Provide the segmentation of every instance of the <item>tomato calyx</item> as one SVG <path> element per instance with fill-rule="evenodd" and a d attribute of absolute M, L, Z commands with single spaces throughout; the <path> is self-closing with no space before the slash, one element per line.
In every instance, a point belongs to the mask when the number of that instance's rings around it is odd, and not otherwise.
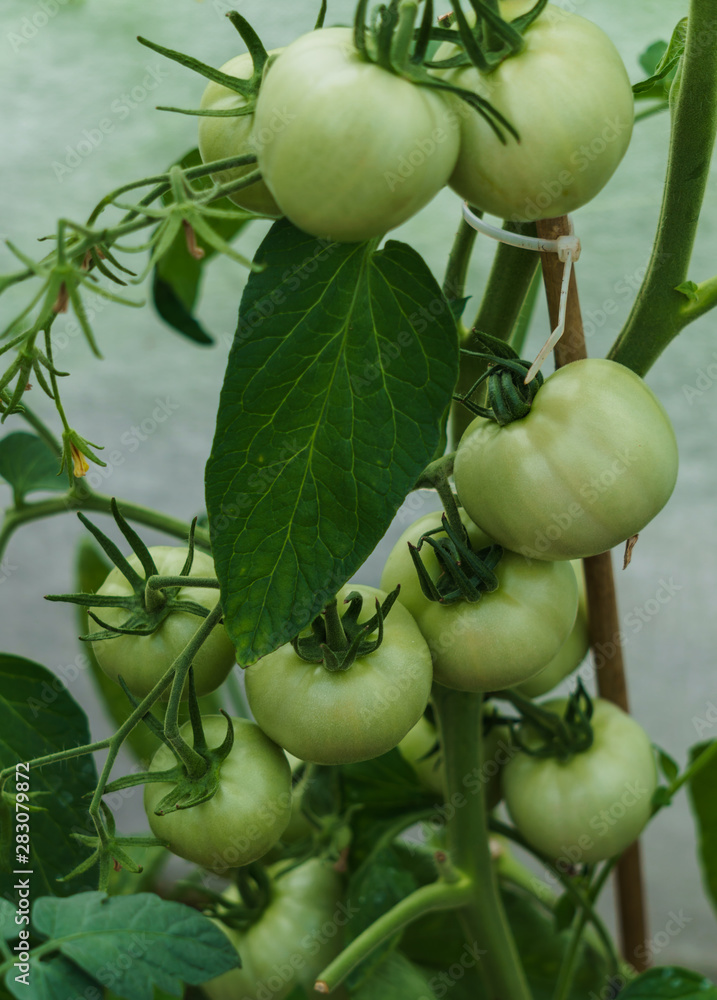
<path fill-rule="evenodd" d="M 525 379 L 533 363 L 520 358 L 510 345 L 492 336 L 474 331 L 475 339 L 484 345 L 485 351 L 471 351 L 463 349 L 461 353 L 484 360 L 490 366 L 476 381 L 465 394 L 455 394 L 454 399 L 460 402 L 474 414 L 495 421 L 502 427 L 526 416 L 530 411 L 534 397 L 545 380 L 540 370 L 526 386 Z M 472 398 L 485 381 L 487 384 L 487 405 L 481 405 Z"/>
<path fill-rule="evenodd" d="M 487 100 L 470 91 L 456 86 L 431 74 L 426 67 L 428 48 L 432 41 L 457 40 L 456 32 L 433 25 L 434 14 L 433 0 L 426 0 L 420 27 L 415 28 L 419 4 L 412 0 L 393 0 L 372 10 L 370 27 L 365 23 L 370 0 L 359 0 L 354 18 L 354 44 L 362 58 L 417 85 L 453 94 L 467 103 L 482 116 L 504 145 L 507 141 L 505 133 L 509 133 L 515 141 L 519 140 L 518 133 L 508 120 Z M 477 65 L 488 66 L 489 60 L 484 51 L 485 40 L 465 23 L 469 41 L 467 47 L 469 63 L 478 60 Z M 506 40 L 507 49 L 522 48 L 522 38 L 519 32 L 489 9 L 490 20 L 498 19 L 493 29 Z M 473 6 L 488 7 L 480 0 L 470 0 Z M 544 6 L 547 0 L 538 0 L 537 6 Z"/>
<path fill-rule="evenodd" d="M 246 103 L 236 108 L 216 110 L 204 109 L 191 110 L 162 106 L 157 109 L 183 114 L 206 117 L 234 117 L 253 114 L 256 106 L 256 101 L 265 69 L 270 57 L 266 49 L 258 35 L 246 19 L 236 11 L 232 10 L 226 15 L 245 43 L 252 60 L 253 68 L 252 76 L 247 79 L 240 79 L 208 65 L 193 57 L 165 47 L 139 36 L 137 40 L 143 45 L 240 95 Z"/>
<path fill-rule="evenodd" d="M 221 711 L 227 723 L 227 729 L 223 741 L 217 747 L 211 748 L 207 744 L 193 682 L 193 676 L 190 670 L 189 681 L 189 707 L 193 736 L 193 745 L 189 746 L 178 733 L 170 738 L 157 719 L 149 712 L 142 719 L 157 737 L 170 749 L 177 759 L 177 765 L 162 771 L 148 771 L 127 775 L 107 785 L 104 792 L 109 793 L 140 784 L 174 781 L 173 789 L 159 801 L 154 811 L 158 817 L 175 810 L 191 808 L 211 799 L 219 788 L 221 768 L 234 746 L 234 726 L 227 712 Z M 136 701 L 123 684 L 124 691 L 135 705 Z"/>
<path fill-rule="evenodd" d="M 409 550 L 417 572 L 422 591 L 428 600 L 449 604 L 465 601 L 475 604 L 486 593 L 494 592 L 500 584 L 494 570 L 503 555 L 503 547 L 493 544 L 475 553 L 464 530 L 461 536 L 449 523 L 448 517 L 444 513 L 441 526 L 424 534 L 416 546 L 408 542 Z M 419 552 L 425 543 L 433 549 L 441 569 L 439 577 L 434 581 L 426 569 Z M 434 538 L 438 533 L 442 537 Z"/>
<path fill-rule="evenodd" d="M 454 9 L 448 20 L 449 25 L 455 23 L 457 30 L 446 32 L 442 39 L 452 42 L 466 50 L 462 54 L 448 59 L 430 63 L 431 67 L 443 69 L 472 65 L 484 73 L 489 73 L 507 58 L 519 54 L 524 47 L 523 33 L 539 16 L 547 5 L 548 0 L 538 0 L 529 11 L 510 22 L 504 20 L 499 11 L 483 0 L 469 0 L 476 21 L 472 27 L 462 9 L 460 0 L 454 0 Z"/>
<path fill-rule="evenodd" d="M 331 672 L 348 670 L 355 660 L 375 652 L 383 643 L 384 620 L 398 597 L 401 587 L 397 587 L 381 604 L 376 598 L 376 613 L 367 621 L 360 624 L 358 620 L 363 607 L 363 596 L 357 591 L 350 592 L 345 601 L 350 607 L 340 616 L 335 598 L 327 604 L 322 614 L 316 617 L 311 624 L 312 634 L 308 636 L 299 636 L 292 640 L 292 647 L 300 658 L 311 663 L 320 663 Z M 378 635 L 373 639 L 369 638 L 376 630 Z"/>
<path fill-rule="evenodd" d="M 133 588 L 132 595 L 83 594 L 47 595 L 46 600 L 77 604 L 88 609 L 88 616 L 101 626 L 101 630 L 80 637 L 82 641 L 91 642 L 111 639 L 119 635 L 147 636 L 155 632 L 171 613 L 180 611 L 206 618 L 209 610 L 199 603 L 179 597 L 179 592 L 183 586 L 219 588 L 218 580 L 189 577 L 194 557 L 194 535 L 196 519 L 192 522 L 189 535 L 187 556 L 181 572 L 177 577 L 161 577 L 149 549 L 120 513 L 116 501 L 112 498 L 111 509 L 117 525 L 138 559 L 145 573 L 144 577 L 136 571 L 114 543 L 79 511 L 78 518 L 97 540 L 105 552 Z M 100 607 L 114 607 L 126 609 L 127 617 L 121 626 L 107 624 L 90 609 Z"/>
<path fill-rule="evenodd" d="M 573 755 L 589 750 L 593 743 L 593 731 L 590 722 L 593 712 L 593 704 L 581 680 L 578 680 L 577 688 L 568 699 L 563 717 L 536 705 L 513 690 L 500 692 L 499 696 L 511 702 L 521 712 L 522 722 L 510 722 L 513 739 L 521 751 L 531 756 L 542 758 L 554 757 L 564 761 L 569 760 Z"/>

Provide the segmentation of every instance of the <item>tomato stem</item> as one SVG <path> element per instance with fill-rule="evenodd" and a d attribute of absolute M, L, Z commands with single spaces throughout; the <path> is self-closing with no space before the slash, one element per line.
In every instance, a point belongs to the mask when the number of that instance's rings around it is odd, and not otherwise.
<path fill-rule="evenodd" d="M 717 278 L 697 286 L 696 299 L 692 300 L 676 288 L 685 282 L 695 240 L 717 129 L 717 31 L 712 0 L 690 0 L 686 42 L 678 81 L 670 93 L 670 106 L 672 122 L 667 171 L 660 217 L 648 269 L 629 316 L 608 356 L 643 376 L 668 345 L 687 324 L 717 304 Z"/>
<path fill-rule="evenodd" d="M 482 332 L 509 343 L 539 265 L 539 256 L 534 252 L 500 243 L 497 248 L 491 270 L 479 309 L 472 327 L 461 346 L 472 351 L 479 350 L 477 336 Z M 461 394 L 465 394 L 478 380 L 485 371 L 485 362 L 469 355 L 462 355 L 457 390 Z M 456 445 L 473 417 L 461 404 L 454 404 L 452 414 L 453 440 Z M 502 228 L 528 235 L 535 235 L 535 224 L 504 222 Z"/>
<path fill-rule="evenodd" d="M 466 931 L 484 952 L 481 964 L 487 979 L 489 1000 L 531 1000 L 531 994 L 503 905 L 489 846 L 488 820 L 483 781 L 479 781 L 483 767 L 483 743 L 481 735 L 482 695 L 455 691 L 435 684 L 433 695 L 444 754 L 446 778 L 446 801 L 454 807 L 447 825 L 448 847 L 452 863 L 472 881 L 473 891 L 470 901 L 464 905 L 459 914 Z"/>
<path fill-rule="evenodd" d="M 388 939 L 417 919 L 430 912 L 450 910 L 465 906 L 473 894 L 474 888 L 471 882 L 464 877 L 459 880 L 447 883 L 441 880 L 417 889 L 386 912 L 354 939 L 329 966 L 320 973 L 315 988 L 320 992 L 329 992 L 341 983 L 352 970 L 384 941 Z"/>

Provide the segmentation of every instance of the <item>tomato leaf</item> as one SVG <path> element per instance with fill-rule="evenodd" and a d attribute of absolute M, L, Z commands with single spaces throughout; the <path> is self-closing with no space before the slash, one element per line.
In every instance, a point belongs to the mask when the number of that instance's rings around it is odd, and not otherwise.
<path fill-rule="evenodd" d="M 407 810 L 421 808 L 430 809 L 437 797 L 424 789 L 415 772 L 405 760 L 398 749 L 395 748 L 387 753 L 367 761 L 341 766 L 344 783 L 344 792 L 347 804 L 361 805 L 365 809 L 384 814 L 395 815 Z"/>
<path fill-rule="evenodd" d="M 179 333 L 196 343 L 207 345 L 213 344 L 214 340 L 204 329 L 194 315 L 194 310 L 200 291 L 204 268 L 217 251 L 196 234 L 197 245 L 204 250 L 204 257 L 198 260 L 188 252 L 184 229 L 181 228 L 168 251 L 162 257 L 153 270 L 152 287 L 153 303 L 161 318 Z M 252 220 L 214 218 L 211 223 L 215 231 L 228 243 Z M 202 164 L 198 149 L 188 152 L 178 163 L 184 169 Z M 227 199 L 222 199 L 213 203 L 212 208 L 231 209 L 236 210 L 236 206 Z M 207 177 L 192 181 L 193 185 L 199 189 L 211 186 L 211 178 Z"/>
<path fill-rule="evenodd" d="M 682 294 L 690 301 L 699 301 L 698 286 L 694 281 L 688 280 L 675 287 L 675 291 L 676 291 Z"/>
<path fill-rule="evenodd" d="M 418 887 L 415 877 L 404 867 L 400 855 L 391 847 L 386 847 L 374 853 L 367 864 L 360 867 L 349 880 L 348 899 L 353 900 L 355 908 L 346 926 L 347 941 L 352 940 L 390 909 Z M 361 984 L 367 984 L 374 978 L 370 975 L 399 941 L 400 932 L 379 946 L 350 973 L 346 983 L 351 991 Z M 378 991 L 375 995 L 384 996 L 384 992 Z"/>
<path fill-rule="evenodd" d="M 74 832 L 91 835 L 95 832 L 88 815 L 89 796 L 95 789 L 97 776 L 93 757 L 87 755 L 29 771 L 30 793 L 45 793 L 32 798 L 31 803 L 44 809 L 29 813 L 33 899 L 48 894 L 63 896 L 90 887 L 92 872 L 70 883 L 56 882 L 57 878 L 66 874 L 86 858 L 87 850 L 70 835 Z M 86 716 L 71 696 L 62 680 L 43 666 L 17 656 L 0 653 L 0 769 L 68 748 L 90 742 Z M 19 856 L 0 858 L 0 894 L 13 900 L 17 896 L 9 870 L 22 867 Z M 15 819 L 7 812 L 0 825 L 9 833 Z M 63 676 L 70 683 L 79 673 L 79 668 L 73 664 Z"/>
<path fill-rule="evenodd" d="M 14 940 L 17 936 L 17 925 L 15 924 L 16 906 L 12 905 L 7 899 L 0 899 L 0 939 L 5 940 Z"/>
<path fill-rule="evenodd" d="M 247 666 L 295 636 L 316 615 L 373 550 L 438 445 L 441 420 L 457 379 L 458 336 L 450 309 L 426 264 L 412 248 L 392 240 L 377 253 L 371 244 L 337 244 L 316 240 L 284 220 L 275 223 L 256 254 L 266 269 L 250 275 L 240 306 L 239 322 L 224 381 L 213 448 L 206 471 L 206 495 L 217 575 L 221 583 L 226 627 L 237 648 L 239 663 Z"/>
<path fill-rule="evenodd" d="M 417 1000 L 435 1000 L 436 995 L 431 988 L 423 972 L 397 951 L 384 956 L 384 960 L 376 964 L 372 971 L 352 994 L 353 1000 Z"/>
<path fill-rule="evenodd" d="M 679 773 L 679 766 L 671 756 L 660 747 L 656 747 L 659 767 L 662 774 L 668 782 L 672 783 L 677 777 Z"/>
<path fill-rule="evenodd" d="M 707 764 L 696 772 L 689 783 L 689 795 L 698 830 L 698 851 L 704 884 L 713 906 L 717 908 L 717 798 L 713 792 L 717 783 L 717 756 L 713 755 Z M 690 751 L 690 764 L 694 763 L 706 750 L 713 746 L 714 740 L 693 746 Z"/>
<path fill-rule="evenodd" d="M 16 496 L 22 499 L 29 493 L 35 491 L 65 491 L 67 484 L 66 479 L 58 475 L 61 461 L 45 441 L 33 434 L 18 431 L 10 434 L 0 440 L 0 477 L 10 484 Z"/>
<path fill-rule="evenodd" d="M 237 953 L 225 935 L 210 920 L 183 904 L 165 901 L 153 894 L 109 897 L 100 892 L 85 892 L 68 899 L 38 898 L 30 914 L 34 931 L 46 939 L 42 948 L 52 945 L 52 957 L 34 958 L 31 950 L 29 978 L 33 985 L 32 997 L 89 996 L 97 992 L 98 984 L 111 988 L 115 995 L 130 1000 L 154 1000 L 154 984 L 172 996 L 181 997 L 184 983 L 196 985 L 238 966 Z M 5 981 L 15 996 L 27 998 L 28 992 L 16 992 L 12 969 Z"/>
<path fill-rule="evenodd" d="M 620 1000 L 717 1000 L 717 987 L 702 975 L 679 967 L 657 967 L 647 971 L 629 983 L 620 994 Z"/>

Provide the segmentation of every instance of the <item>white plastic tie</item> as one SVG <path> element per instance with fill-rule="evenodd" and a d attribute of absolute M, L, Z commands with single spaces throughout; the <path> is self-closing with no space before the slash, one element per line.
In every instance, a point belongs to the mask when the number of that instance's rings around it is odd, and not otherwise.
<path fill-rule="evenodd" d="M 525 377 L 524 383 L 528 384 L 534 379 L 548 355 L 553 349 L 565 331 L 569 285 L 573 264 L 579 259 L 581 250 L 580 239 L 574 234 L 572 218 L 568 216 L 570 234 L 551 240 L 517 234 L 489 224 L 485 222 L 471 210 L 465 201 L 463 207 L 463 218 L 476 230 L 498 241 L 520 248 L 540 252 L 555 252 L 564 266 L 559 302 L 558 323 L 539 353 Z"/>

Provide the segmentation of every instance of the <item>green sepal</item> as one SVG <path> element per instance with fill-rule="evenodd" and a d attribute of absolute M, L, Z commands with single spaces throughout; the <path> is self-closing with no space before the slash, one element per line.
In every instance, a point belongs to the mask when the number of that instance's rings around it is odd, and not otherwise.
<path fill-rule="evenodd" d="M 444 513 L 441 527 L 426 532 L 415 547 L 409 542 L 409 550 L 417 572 L 422 591 L 427 599 L 444 604 L 450 604 L 462 601 L 476 603 L 484 594 L 498 590 L 499 582 L 494 570 L 503 555 L 502 547 L 494 544 L 474 553 L 467 535 L 460 536 L 451 526 L 448 519 Z M 441 572 L 436 582 L 431 578 L 420 557 L 420 551 L 424 544 L 429 545 L 433 550 L 441 568 Z M 440 533 L 441 538 L 433 538 Z"/>
<path fill-rule="evenodd" d="M 502 427 L 526 416 L 531 410 L 533 399 L 546 379 L 540 371 L 530 383 L 525 384 L 525 377 L 532 366 L 531 362 L 520 358 L 511 346 L 506 342 L 487 334 L 474 331 L 474 340 L 486 349 L 479 351 L 462 350 L 463 354 L 488 362 L 489 367 L 465 394 L 455 394 L 454 399 L 462 404 L 474 414 L 495 421 Z M 487 405 L 478 404 L 472 397 L 486 380 L 488 384 Z"/>
<path fill-rule="evenodd" d="M 202 604 L 178 597 L 181 586 L 192 586 L 192 579 L 189 575 L 194 557 L 194 533 L 196 526 L 196 517 L 190 527 L 187 556 L 178 579 L 187 578 L 184 584 L 163 588 L 152 588 L 152 607 L 148 603 L 148 581 L 159 574 L 149 549 L 121 514 L 114 498 L 111 499 L 111 508 L 116 524 L 130 545 L 145 573 L 145 578 L 140 575 L 112 541 L 79 511 L 78 518 L 100 544 L 105 553 L 131 586 L 134 594 L 125 596 L 78 594 L 46 595 L 45 600 L 70 603 L 88 608 L 115 607 L 125 609 L 128 614 L 122 625 L 110 625 L 92 611 L 87 611 L 88 617 L 100 626 L 101 630 L 79 637 L 84 641 L 95 642 L 111 639 L 119 635 L 147 636 L 153 634 L 173 611 L 179 611 L 205 618 L 209 612 Z"/>
<path fill-rule="evenodd" d="M 376 613 L 367 621 L 362 623 L 358 621 L 363 605 L 363 596 L 356 591 L 350 592 L 344 601 L 349 605 L 343 616 L 339 616 L 336 598 L 327 604 L 322 615 L 317 616 L 311 624 L 312 634 L 308 636 L 299 636 L 292 640 L 292 646 L 299 657 L 311 663 L 321 663 L 331 672 L 348 670 L 356 659 L 369 655 L 377 650 L 383 642 L 384 620 L 396 601 L 400 590 L 399 586 L 380 603 L 376 598 Z M 373 640 L 369 637 L 377 631 L 377 636 Z"/>

